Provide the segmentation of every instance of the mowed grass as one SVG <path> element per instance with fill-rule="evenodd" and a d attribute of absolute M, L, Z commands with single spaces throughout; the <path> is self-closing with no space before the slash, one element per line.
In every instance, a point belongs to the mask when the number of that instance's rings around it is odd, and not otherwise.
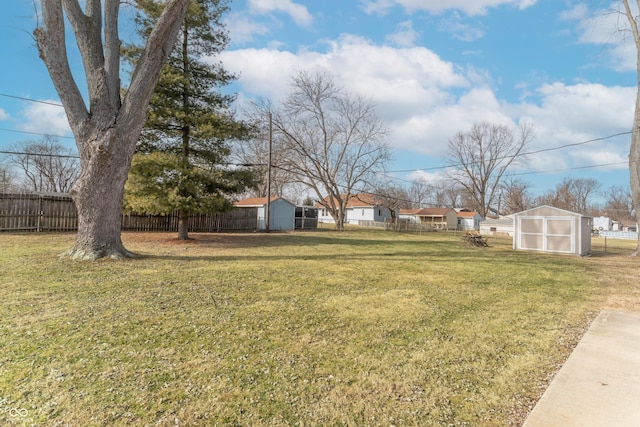
<path fill-rule="evenodd" d="M 186 243 L 174 240 L 175 234 L 123 234 L 127 248 L 144 256 L 128 261 L 73 262 L 55 257 L 73 244 L 73 235 L 37 234 L 0 234 L 0 423 L 4 425 L 69 426 L 115 425 L 310 426 L 519 426 L 596 314 L 604 308 L 638 309 L 637 260 L 626 257 L 632 247 L 594 241 L 594 257 L 584 258 L 511 251 L 511 240 L 490 238 L 490 248 L 474 248 L 463 243 L 460 234 L 436 233 L 413 235 L 361 230 L 338 232 L 321 230 L 280 234 L 203 234 Z"/>

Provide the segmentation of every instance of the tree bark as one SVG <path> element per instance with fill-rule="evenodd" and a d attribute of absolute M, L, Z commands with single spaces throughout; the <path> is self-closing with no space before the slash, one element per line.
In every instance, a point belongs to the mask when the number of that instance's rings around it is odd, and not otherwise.
<path fill-rule="evenodd" d="M 179 212 L 178 227 L 178 240 L 188 240 L 189 238 L 188 234 L 189 222 L 189 216 L 188 212 L 182 210 Z"/>
<path fill-rule="evenodd" d="M 120 96 L 119 61 L 120 43 L 117 32 L 119 0 L 105 0 L 104 11 L 100 0 L 86 0 L 86 12 L 83 12 L 78 0 L 41 0 L 43 23 L 34 33 L 40 55 L 46 66 L 62 102 L 80 154 L 81 174 L 71 191 L 78 213 L 78 231 L 74 246 L 62 255 L 77 259 L 93 260 L 104 257 L 123 258 L 133 256 L 124 247 L 121 240 L 121 228 L 124 185 L 127 178 L 136 144 L 145 121 L 148 104 L 165 62 L 175 42 L 179 28 L 190 0 L 169 0 L 161 17 L 149 37 L 144 51 L 136 65 L 129 88 L 122 103 Z M 83 63 L 88 87 L 88 108 L 69 67 L 65 37 L 66 20 L 73 30 Z"/>
<path fill-rule="evenodd" d="M 62 254 L 73 259 L 92 260 L 105 257 L 118 259 L 135 256 L 125 249 L 121 240 L 122 206 L 124 184 L 127 178 L 135 145 L 138 135 L 135 130 L 121 133 L 114 129 L 110 129 L 99 136 L 96 142 L 101 147 L 114 147 L 114 152 L 99 151 L 89 154 L 85 151 L 81 152 L 82 171 L 70 191 L 78 213 L 78 231 L 75 244 L 70 250 Z"/>
<path fill-rule="evenodd" d="M 629 160 L 630 184 L 636 223 L 640 222 L 640 67 L 639 69 L 639 79 L 638 90 L 635 109 L 634 120 L 631 137 L 631 142 Z M 636 257 L 640 256 L 640 230 L 638 230 L 638 240 L 636 250 L 630 255 Z M 638 63 L 640 66 L 640 53 Z"/>
<path fill-rule="evenodd" d="M 631 28 L 636 48 L 637 61 L 636 63 L 637 67 L 638 89 L 636 99 L 633 125 L 631 135 L 631 142 L 629 160 L 630 183 L 633 205 L 635 212 L 636 223 L 640 222 L 640 30 L 634 14 L 631 8 L 628 0 L 623 0 L 623 4 L 625 8 L 625 14 Z M 639 231 L 636 249 L 630 256 L 640 257 L 640 229 Z M 637 5 L 640 6 L 640 1 L 637 1 Z"/>

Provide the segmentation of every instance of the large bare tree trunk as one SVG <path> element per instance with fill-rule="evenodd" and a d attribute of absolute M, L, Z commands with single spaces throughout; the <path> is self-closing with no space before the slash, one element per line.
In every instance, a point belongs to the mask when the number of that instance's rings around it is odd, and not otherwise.
<path fill-rule="evenodd" d="M 629 159 L 630 185 L 635 215 L 636 223 L 640 222 L 640 67 L 639 72 L 638 92 L 636 102 L 633 127 L 631 137 L 631 142 Z M 636 249 L 632 254 L 632 256 L 640 256 L 640 230 L 638 230 L 638 241 Z M 640 65 L 640 53 L 638 64 Z"/>
<path fill-rule="evenodd" d="M 636 97 L 633 126 L 631 136 L 631 142 L 629 159 L 630 185 L 634 209 L 635 211 L 636 222 L 640 222 L 640 32 L 635 14 L 633 13 L 628 0 L 623 0 L 623 4 L 625 9 L 625 14 L 631 28 L 636 48 L 637 60 L 638 91 Z M 637 248 L 632 255 L 636 257 L 640 256 L 640 231 L 639 229 Z M 640 8 L 640 0 L 636 0 L 636 5 Z"/>
<path fill-rule="evenodd" d="M 124 184 L 127 178 L 134 149 L 139 133 L 129 132 L 123 134 L 112 130 L 102 134 L 96 142 L 100 145 L 117 147 L 116 153 L 97 152 L 92 155 L 85 150 L 81 153 L 82 172 L 72 188 L 71 193 L 78 212 L 78 231 L 74 246 L 62 255 L 77 259 L 92 260 L 104 257 L 120 259 L 135 256 L 125 249 L 121 240 L 122 211 Z"/>
<path fill-rule="evenodd" d="M 124 247 L 121 240 L 122 200 L 124 188 L 136 143 L 146 120 L 146 110 L 164 64 L 173 47 L 182 21 L 190 0 L 168 0 L 162 15 L 148 38 L 146 47 L 137 63 L 124 99 L 120 97 L 118 16 L 120 0 L 84 0 L 85 11 L 78 0 L 41 0 L 42 24 L 34 33 L 40 55 L 47 68 L 65 109 L 69 123 L 75 137 L 81 164 L 81 174 L 70 192 L 77 206 L 79 225 L 75 245 L 63 255 L 73 258 L 90 260 L 104 257 L 121 258 L 133 256 Z M 82 59 L 88 87 L 88 106 L 77 85 L 69 66 L 65 36 L 65 21 L 72 27 Z"/>

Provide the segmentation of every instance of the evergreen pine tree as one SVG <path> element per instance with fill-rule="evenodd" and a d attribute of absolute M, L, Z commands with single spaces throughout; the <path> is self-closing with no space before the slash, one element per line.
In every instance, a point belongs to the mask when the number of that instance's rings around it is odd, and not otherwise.
<path fill-rule="evenodd" d="M 234 119 L 230 106 L 235 96 L 222 94 L 221 89 L 234 80 L 235 76 L 224 69 L 222 64 L 212 59 L 228 45 L 228 36 L 220 19 L 228 9 L 226 0 L 192 0 L 183 21 L 176 45 L 165 66 L 149 106 L 147 122 L 141 136 L 126 186 L 125 206 L 132 210 L 153 214 L 179 212 L 178 239 L 188 239 L 189 217 L 190 213 L 223 211 L 232 207 L 229 196 L 242 192 L 252 184 L 252 174 L 245 170 L 235 170 L 223 165 L 230 153 L 229 140 L 243 138 L 249 131 L 244 124 Z M 144 40 L 160 15 L 163 3 L 157 0 L 136 0 L 140 12 L 136 18 L 139 33 Z M 124 48 L 125 58 L 134 63 L 143 46 L 130 45 Z"/>

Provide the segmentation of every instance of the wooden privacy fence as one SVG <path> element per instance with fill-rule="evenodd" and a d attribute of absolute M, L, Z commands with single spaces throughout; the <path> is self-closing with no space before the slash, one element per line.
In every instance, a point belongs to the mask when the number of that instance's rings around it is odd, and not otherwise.
<path fill-rule="evenodd" d="M 227 212 L 212 214 L 193 214 L 189 216 L 189 231 L 194 232 L 248 231 L 255 231 L 257 227 L 257 208 L 235 208 Z M 177 211 L 167 215 L 143 215 L 135 213 L 128 213 L 123 215 L 122 230 L 131 231 L 143 231 L 156 232 L 173 231 L 177 232 L 179 217 Z"/>
<path fill-rule="evenodd" d="M 10 194 L 2 193 L 0 197 L 0 231 L 72 231 L 77 230 L 77 215 L 75 207 L 69 196 L 56 194 Z"/>
<path fill-rule="evenodd" d="M 14 194 L 0 193 L 0 231 L 77 231 L 77 213 L 73 202 L 70 196 L 62 194 L 33 193 L 29 194 Z M 247 231 L 255 231 L 257 227 L 257 208 L 235 208 L 227 212 L 206 214 L 192 214 L 189 219 L 189 231 L 196 232 Z M 133 213 L 122 214 L 122 230 L 130 231 L 169 232 L 178 231 L 178 213 L 174 212 L 167 215 L 148 215 Z"/>

